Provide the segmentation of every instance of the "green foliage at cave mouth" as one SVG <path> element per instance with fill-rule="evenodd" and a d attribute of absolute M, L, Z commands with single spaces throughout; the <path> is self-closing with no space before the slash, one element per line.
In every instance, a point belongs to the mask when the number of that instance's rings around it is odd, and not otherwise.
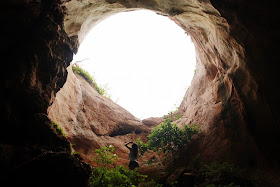
<path fill-rule="evenodd" d="M 108 86 L 104 85 L 105 86 L 98 85 L 92 75 L 90 75 L 90 73 L 79 66 L 77 65 L 73 65 L 72 68 L 73 72 L 78 74 L 82 76 L 88 83 L 94 86 L 97 92 L 101 95 L 106 97 L 107 98 L 111 99 L 111 97 L 109 93 L 108 92 Z"/>
<path fill-rule="evenodd" d="M 136 142 L 138 145 L 140 154 L 143 155 L 146 151 L 151 150 L 158 153 L 163 153 L 165 159 L 166 158 L 173 158 L 173 162 L 175 162 L 177 156 L 176 155 L 177 152 L 180 148 L 185 147 L 190 143 L 192 136 L 198 133 L 199 129 L 197 125 L 196 124 L 188 125 L 183 125 L 183 128 L 179 128 L 175 122 L 177 119 L 181 118 L 181 114 L 175 115 L 171 112 L 166 116 L 164 116 L 165 121 L 163 122 L 152 130 L 151 134 L 148 135 L 148 142 L 144 143 L 138 138 Z"/>
<path fill-rule="evenodd" d="M 154 180 L 148 181 L 146 181 L 147 175 L 142 175 L 138 172 L 136 167 L 134 170 L 130 170 L 127 168 L 121 165 L 117 166 L 114 165 L 114 161 L 119 158 L 118 157 L 117 155 L 112 152 L 114 152 L 114 148 L 112 145 L 98 149 L 95 150 L 96 156 L 94 160 L 98 165 L 97 167 L 93 167 L 92 170 L 92 177 L 90 183 L 92 187 L 134 187 L 138 186 L 145 187 L 159 187 L 163 185 L 157 184 Z"/>

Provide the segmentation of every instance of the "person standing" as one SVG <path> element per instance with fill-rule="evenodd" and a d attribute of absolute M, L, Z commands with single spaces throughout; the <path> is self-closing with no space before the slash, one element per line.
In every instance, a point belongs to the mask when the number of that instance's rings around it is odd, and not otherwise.
<path fill-rule="evenodd" d="M 128 166 L 130 170 L 134 170 L 134 169 L 139 167 L 138 160 L 137 162 L 138 150 L 138 145 L 132 142 L 129 142 L 124 145 L 130 150 L 129 155 L 129 166 Z M 132 144 L 132 146 L 130 147 L 127 145 Z"/>

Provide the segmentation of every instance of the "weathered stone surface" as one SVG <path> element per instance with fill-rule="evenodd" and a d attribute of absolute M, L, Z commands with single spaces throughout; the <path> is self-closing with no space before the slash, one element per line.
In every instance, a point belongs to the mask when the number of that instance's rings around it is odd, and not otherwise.
<path fill-rule="evenodd" d="M 151 118 L 143 119 L 142 121 L 145 125 L 151 128 L 155 127 L 156 126 L 165 120 L 164 119 L 163 117 L 149 117 Z"/>
<path fill-rule="evenodd" d="M 171 1 L 149 1 L 149 3 L 141 1 L 127 1 L 118 0 L 114 1 L 108 1 L 103 4 L 94 5 L 95 9 L 90 8 L 83 18 L 79 17 L 79 11 L 75 11 L 75 1 L 71 1 L 66 6 L 71 14 L 64 24 L 80 21 L 80 30 L 71 29 L 71 34 L 78 34 L 81 42 L 89 29 L 104 18 L 117 12 L 133 10 L 140 8 L 145 8 L 153 10 L 159 14 L 168 16 L 186 31 L 191 37 L 196 47 L 197 59 L 197 69 L 192 85 L 187 92 L 184 100 L 179 109 L 183 116 L 179 123 L 195 123 L 200 124 L 203 131 L 197 140 L 196 149 L 204 159 L 222 159 L 237 163 L 244 166 L 254 167 L 271 165 L 264 160 L 276 160 L 280 155 L 279 151 L 274 149 L 270 142 L 279 142 L 279 110 L 274 103 L 280 103 L 273 85 L 270 80 L 278 80 L 276 70 L 278 65 L 272 62 L 276 59 L 271 40 L 276 30 L 266 16 L 267 9 L 272 8 L 268 3 L 263 4 L 250 1 L 246 2 L 226 1 Z M 270 65 L 265 66 L 266 58 L 270 59 Z M 270 33 L 265 38 L 261 37 L 264 32 Z M 78 7 L 89 8 L 84 4 L 80 3 Z M 264 45 L 271 50 L 263 50 Z M 271 17 L 278 17 L 270 12 Z M 75 20 L 70 18 L 75 16 Z M 268 58 L 265 53 L 269 54 Z M 261 20 L 259 24 L 257 20 Z"/>
<path fill-rule="evenodd" d="M 208 1 L 167 1 L 122 1 L 122 0 L 99 2 L 82 2 L 73 0 L 65 4 L 69 15 L 65 17 L 65 24 L 66 32 L 70 35 L 78 35 L 81 42 L 90 28 L 103 19 L 118 12 L 134 10 L 141 8 L 145 8 L 153 10 L 159 14 L 168 16 L 186 31 L 191 37 L 196 47 L 197 59 L 197 70 L 192 85 L 186 94 L 185 99 L 182 103 L 179 111 L 183 114 L 183 118 L 180 123 L 196 123 L 200 124 L 204 132 L 210 136 L 220 136 L 219 132 L 214 133 L 213 129 L 217 129 L 226 128 L 225 131 L 232 131 L 227 127 L 232 127 L 239 130 L 242 135 L 240 141 L 245 141 L 243 149 L 247 154 L 251 154 L 251 150 L 247 152 L 246 146 L 251 146 L 256 141 L 264 146 L 258 137 L 265 132 L 268 138 L 270 133 L 279 132 L 279 116 L 278 118 L 279 110 L 273 107 L 277 112 L 273 114 L 267 109 L 274 104 L 268 105 L 268 98 L 263 95 L 264 90 L 260 91 L 260 85 L 264 86 L 259 80 L 258 74 L 261 74 L 261 70 L 256 69 L 250 64 L 263 64 L 263 59 L 255 57 L 254 53 L 250 54 L 246 53 L 246 46 L 252 48 L 249 42 L 254 42 L 256 50 L 260 50 L 264 40 L 254 38 L 254 29 L 258 29 L 258 25 L 248 25 L 250 20 L 244 15 L 246 7 L 249 7 L 249 3 L 241 3 L 243 8 L 239 9 L 238 3 L 232 1 L 226 2 L 221 2 L 213 1 L 214 6 Z M 264 16 L 265 9 L 260 5 L 254 4 L 254 8 L 260 8 L 264 12 L 258 13 Z M 242 161 L 232 151 L 231 158 L 224 158 Z M 264 130 L 266 121 L 272 125 L 270 130 Z M 269 138 L 267 143 L 273 141 L 279 141 L 276 135 L 274 140 Z M 230 137 L 226 137 L 228 142 L 237 142 Z M 256 147 L 254 154 L 261 154 Z M 256 14 L 255 10 L 251 10 L 252 15 Z M 255 35 L 259 37 L 259 29 Z M 72 25 L 79 25 L 79 27 L 72 27 Z M 220 156 L 225 155 L 220 151 Z M 212 145 L 215 147 L 218 141 Z M 231 152 L 229 146 L 227 152 Z M 215 148 L 211 148 L 216 154 Z M 246 163 L 248 159 L 241 162 Z M 256 20 L 252 21 L 257 24 Z M 229 6 L 225 5 L 229 2 Z M 233 16 L 229 15 L 233 12 Z"/>
<path fill-rule="evenodd" d="M 47 114 L 47 109 L 54 99 L 56 93 L 65 83 L 67 74 L 66 69 L 72 59 L 73 52 L 77 51 L 78 39 L 81 43 L 88 30 L 97 23 L 108 16 L 118 12 L 140 9 L 150 9 L 162 15 L 168 16 L 190 34 L 196 47 L 197 57 L 197 73 L 179 109 L 183 116 L 180 123 L 197 123 L 201 125 L 202 131 L 191 146 L 190 151 L 181 155 L 182 160 L 186 161 L 192 158 L 192 154 L 200 153 L 202 158 L 210 160 L 229 160 L 244 166 L 262 169 L 268 184 L 279 184 L 279 163 L 280 152 L 278 148 L 280 141 L 280 106 L 279 88 L 276 84 L 279 80 L 278 73 L 279 68 L 277 47 L 279 42 L 279 19 L 277 7 L 274 3 L 267 1 L 202 0 L 177 0 L 173 1 L 153 0 L 137 1 L 133 0 L 67 1 L 56 1 L 52 0 L 32 1 L 18 0 L 20 1 L 3 1 L 1 14 L 3 29 L 1 50 L 4 54 L 3 59 L 9 59 L 4 64 L 1 82 L 5 91 L 0 93 L 2 97 L 1 108 L 3 121 L 1 126 L 0 137 L 0 144 L 5 145 L 19 146 L 36 145 L 40 151 L 43 146 L 53 151 L 70 149 L 65 141 L 58 141 L 58 137 L 50 129 L 50 119 L 38 117 Z M 91 123 L 90 131 L 100 135 L 116 131 L 109 131 L 107 126 L 99 128 L 97 123 Z M 106 137 L 98 144 L 115 142 L 116 137 L 126 141 L 125 136 Z M 0 170 L 7 175 L 7 171 L 14 171 L 14 166 L 8 165 Z M 7 158 L 3 156 L 9 151 L 2 148 L 1 163 L 6 163 Z M 24 156 L 30 154 L 26 152 L 16 160 L 24 162 Z M 60 159 L 53 157 L 48 157 L 54 162 Z M 82 121 L 85 116 L 76 116 Z M 84 143 L 89 141 L 84 139 Z"/>
<path fill-rule="evenodd" d="M 66 83 L 63 87 L 57 94 L 54 103 L 50 106 L 48 114 L 50 118 L 61 126 L 72 144 L 75 151 L 80 153 L 87 162 L 92 163 L 95 149 L 112 144 L 116 147 L 116 152 L 121 158 L 120 163 L 127 164 L 128 162 L 128 149 L 123 145 L 127 142 L 135 140 L 138 137 L 147 135 L 149 130 L 140 120 L 136 118 L 126 110 L 109 99 L 101 95 L 95 90 L 94 86 L 90 85 L 85 79 L 78 75 L 73 73 L 71 65 L 68 69 L 68 75 Z"/>
<path fill-rule="evenodd" d="M 0 183 L 10 186 L 55 186 L 57 183 L 58 176 L 52 176 L 57 174 L 61 175 L 63 180 L 79 173 L 83 179 L 73 178 L 71 183 L 83 186 L 87 186 L 90 173 L 88 166 L 84 165 L 81 161 L 71 155 L 70 144 L 66 138 L 57 134 L 50 120 L 47 116 L 47 109 L 54 98 L 56 92 L 62 87 L 66 80 L 67 74 L 66 68 L 72 60 L 73 54 L 77 49 L 75 44 L 64 31 L 63 20 L 64 15 L 62 7 L 55 1 L 25 1 L 7 1 L 0 3 L 3 8 L 1 15 L 3 26 L 2 41 L 1 50 L 6 60 L 2 67 L 1 84 L 4 88 L 1 94 L 1 114 L 0 149 L 0 175 L 1 173 Z M 64 163 L 60 162 L 63 158 L 68 161 Z M 67 180 L 64 185 L 70 185 Z M 47 171 L 58 171 L 53 173 Z M 60 155 L 59 158 L 54 155 Z M 44 157 L 48 159 L 40 159 Z"/>

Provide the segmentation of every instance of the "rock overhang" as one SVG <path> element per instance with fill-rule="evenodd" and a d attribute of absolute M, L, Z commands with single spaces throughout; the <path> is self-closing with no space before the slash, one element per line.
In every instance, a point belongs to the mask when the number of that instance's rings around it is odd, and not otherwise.
<path fill-rule="evenodd" d="M 252 56 L 246 52 L 245 45 L 252 40 L 248 30 L 244 29 L 244 25 L 238 25 L 238 21 L 243 18 L 239 16 L 234 2 L 230 2 L 227 7 L 221 6 L 225 9 L 217 10 L 220 5 L 217 1 L 185 0 L 168 1 L 162 0 L 143 1 L 137 0 L 118 0 L 84 1 L 72 0 L 61 4 L 66 7 L 64 23 L 66 33 L 70 36 L 75 36 L 81 43 L 90 29 L 100 22 L 108 17 L 117 13 L 144 9 L 153 11 L 160 15 L 166 16 L 177 24 L 190 35 L 195 46 L 197 59 L 196 72 L 192 84 L 186 93 L 185 98 L 179 107 L 179 111 L 183 116 L 179 123 L 196 123 L 201 124 L 201 128 L 209 135 L 218 129 L 228 126 L 233 126 L 243 132 L 251 134 L 247 124 L 251 118 L 259 118 L 255 122 L 261 126 L 263 116 L 272 116 L 269 113 L 260 115 L 260 108 L 265 102 L 258 90 L 258 83 L 254 73 L 255 69 L 251 66 Z M 245 33 L 239 33 L 242 37 L 235 33 L 242 28 Z M 230 19 L 226 13 L 231 11 L 233 14 Z M 247 35 L 246 41 L 241 39 L 245 35 Z M 232 139 L 232 137 L 228 137 L 225 139 Z M 223 124 L 221 127 L 217 123 Z M 245 137 L 242 141 L 247 141 Z"/>
<path fill-rule="evenodd" d="M 90 29 L 103 20 L 110 16 L 120 12 L 133 11 L 143 9 L 147 9 L 153 11 L 157 14 L 167 16 L 189 34 L 195 46 L 197 55 L 197 68 L 195 77 L 193 82 L 200 83 L 204 88 L 199 91 L 195 88 L 190 88 L 190 92 L 195 92 L 194 97 L 198 98 L 202 98 L 201 102 L 211 104 L 225 101 L 230 97 L 232 86 L 228 75 L 234 74 L 240 67 L 240 61 L 245 58 L 244 53 L 244 48 L 239 44 L 235 40 L 230 34 L 230 27 L 226 20 L 212 5 L 210 1 L 165 1 L 161 0 L 145 1 L 128 1 L 118 0 L 96 1 L 81 1 L 74 0 L 68 1 L 63 4 L 66 8 L 64 23 L 66 33 L 70 36 L 76 36 L 81 43 Z M 180 108 L 182 113 L 186 105 L 182 104 Z M 201 97 L 201 96 L 207 94 L 208 98 Z"/>
<path fill-rule="evenodd" d="M 275 148 L 279 145 L 279 89 L 275 84 L 278 79 L 278 55 L 276 46 L 278 41 L 277 14 L 276 6 L 268 2 L 250 1 L 226 1 L 214 0 L 208 1 L 194 0 L 162 1 L 158 0 L 152 1 L 147 0 L 129 1 L 120 0 L 96 1 L 59 1 L 37 1 L 39 6 L 32 8 L 30 1 L 6 1 L 2 3 L 7 8 L 2 11 L 4 22 L 10 30 L 6 33 L 2 46 L 3 50 L 12 63 L 6 63 L 6 70 L 2 84 L 6 90 L 3 115 L 4 123 L 1 135 L 1 142 L 16 145 L 25 143 L 40 145 L 46 142 L 48 146 L 56 146 L 51 138 L 38 136 L 38 124 L 48 126 L 49 122 L 45 120 L 39 122 L 34 119 L 35 114 L 44 113 L 59 88 L 63 86 L 66 79 L 65 71 L 71 60 L 70 50 L 60 53 L 66 47 L 72 50 L 69 39 L 79 38 L 80 42 L 90 28 L 99 21 L 114 13 L 138 9 L 149 9 L 166 16 L 173 20 L 190 34 L 195 44 L 197 53 L 197 73 L 193 83 L 179 109 L 183 114 L 182 123 L 189 123 L 196 122 L 202 125 L 205 135 L 196 145 L 194 150 L 201 151 L 201 155 L 215 160 L 221 158 L 252 167 L 267 168 L 279 168 L 279 150 Z M 41 33 L 45 34 L 50 23 L 58 25 L 56 32 L 58 37 L 53 40 L 49 38 L 41 38 Z M 91 8 L 96 11 L 95 17 L 89 17 L 86 12 Z M 61 24 L 62 10 L 69 15 L 64 16 L 64 29 Z M 107 11 L 101 8 L 105 5 L 111 7 L 111 11 Z M 36 128 L 26 128 L 26 124 L 33 124 Z M 18 27 L 23 28 L 18 34 Z M 14 55 L 15 51 L 19 52 L 19 55 Z M 197 22 L 198 18 L 205 21 Z M 87 8 L 82 3 L 88 3 Z M 100 10 L 93 8 L 101 6 Z M 29 141 L 24 140 L 27 135 Z M 185 155 L 185 159 L 192 157 Z M 53 55 L 55 51 L 59 56 Z M 20 76 L 20 80 L 15 77 Z M 277 178 L 276 174 L 272 175 Z"/>

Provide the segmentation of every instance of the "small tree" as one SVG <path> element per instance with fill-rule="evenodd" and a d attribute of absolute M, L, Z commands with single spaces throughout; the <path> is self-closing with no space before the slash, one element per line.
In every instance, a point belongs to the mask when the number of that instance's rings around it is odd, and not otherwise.
<path fill-rule="evenodd" d="M 145 145 L 140 139 L 137 139 L 137 143 L 139 147 L 139 151 L 142 155 L 148 150 L 152 150 L 156 152 L 161 152 L 165 155 L 171 155 L 173 159 L 173 162 L 175 162 L 176 157 L 175 155 L 179 148 L 185 146 L 190 142 L 191 138 L 193 135 L 198 133 L 198 129 L 197 125 L 194 124 L 189 126 L 185 125 L 181 130 L 174 121 L 178 120 L 181 116 L 179 115 L 175 115 L 171 112 L 168 116 L 164 116 L 165 121 L 163 122 L 158 126 L 153 129 L 150 135 L 148 135 L 148 141 Z"/>

